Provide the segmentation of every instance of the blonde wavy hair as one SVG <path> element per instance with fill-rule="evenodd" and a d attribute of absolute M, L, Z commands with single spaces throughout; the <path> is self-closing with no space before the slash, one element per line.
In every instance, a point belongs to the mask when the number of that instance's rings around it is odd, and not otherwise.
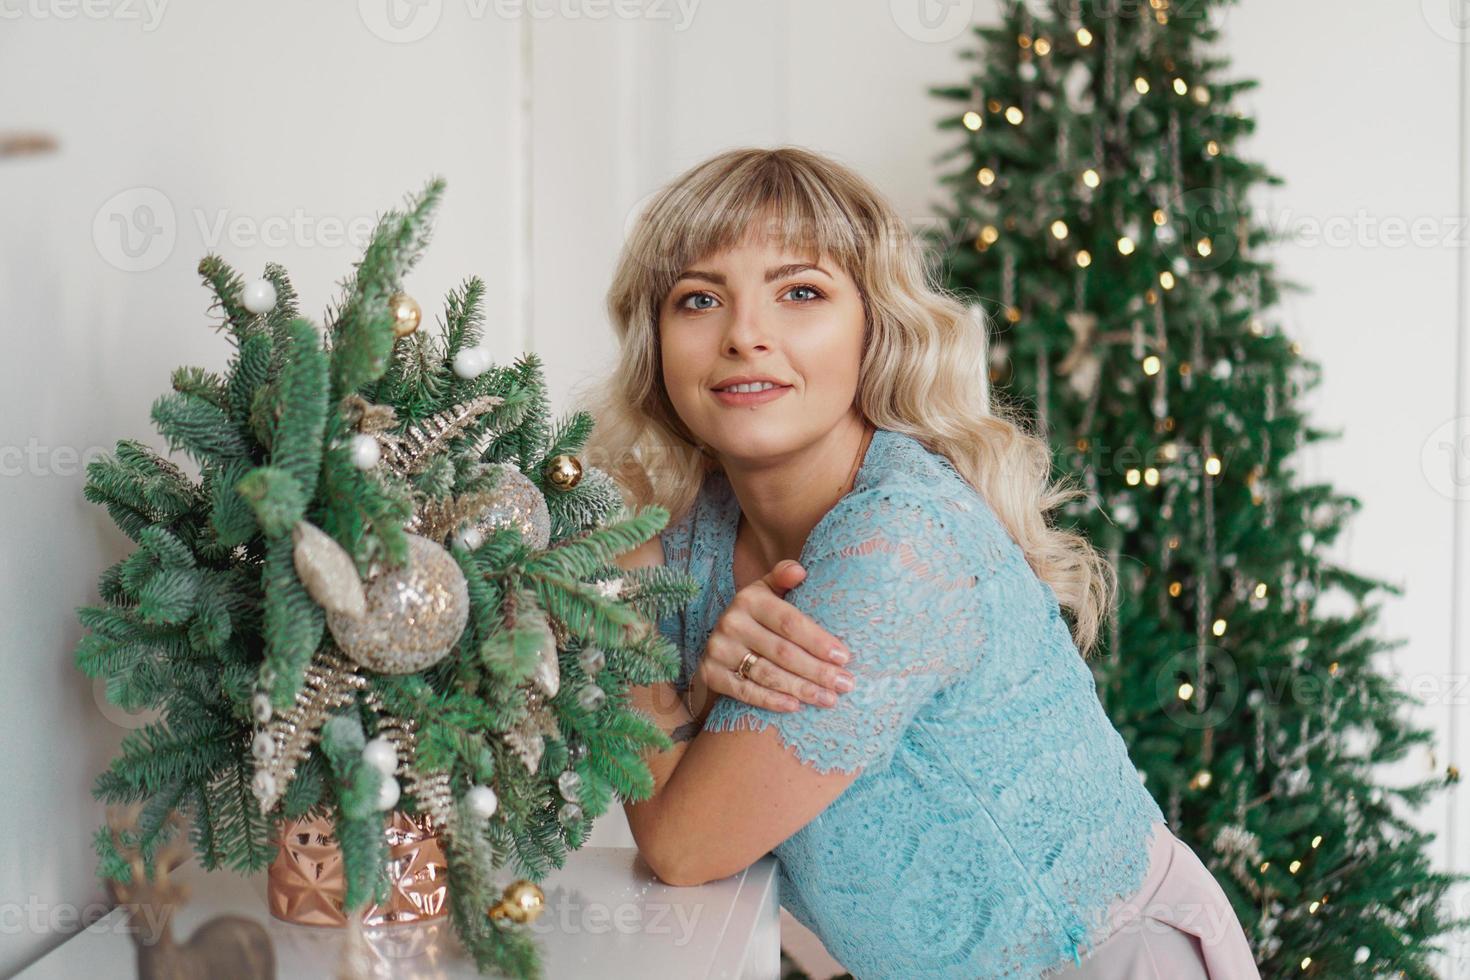
<path fill-rule="evenodd" d="M 989 319 L 979 304 L 968 304 L 933 280 L 920 244 L 884 196 L 859 175 L 835 161 L 801 147 L 729 149 L 695 165 L 657 192 L 642 211 L 624 244 L 607 298 L 607 308 L 621 348 L 615 370 L 583 403 L 597 423 L 585 451 L 590 461 L 612 475 L 634 506 L 654 504 L 667 508 L 673 522 L 693 503 L 705 474 L 720 466 L 677 417 L 663 384 L 658 310 L 682 273 L 697 261 L 739 243 L 755 221 L 764 223 L 776 240 L 803 253 L 830 257 L 846 270 L 861 291 L 866 332 L 855 404 L 871 425 L 911 435 L 931 451 L 942 454 L 984 499 L 1071 618 L 1073 639 L 1085 657 L 1093 651 L 1117 590 L 1115 569 L 1082 535 L 1052 526 L 1046 515 L 1085 491 L 1051 479 L 1052 450 L 1016 411 L 993 401 L 988 376 Z"/>

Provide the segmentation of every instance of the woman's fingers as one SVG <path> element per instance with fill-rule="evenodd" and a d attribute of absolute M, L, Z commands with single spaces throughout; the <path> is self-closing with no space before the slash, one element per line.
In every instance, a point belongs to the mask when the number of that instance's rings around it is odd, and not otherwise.
<path fill-rule="evenodd" d="M 844 643 L 784 599 L 784 593 L 804 579 L 806 573 L 800 564 L 791 560 L 784 560 L 759 581 L 767 584 L 768 592 L 765 596 L 756 590 L 750 597 L 752 615 L 770 631 L 784 637 L 815 656 L 830 663 L 845 664 L 851 657 Z"/>
<path fill-rule="evenodd" d="M 772 710 L 787 712 L 793 712 L 802 708 L 802 703 L 796 698 L 765 686 L 753 679 L 743 679 L 732 672 L 726 678 L 732 689 L 729 693 L 741 701 Z M 751 678 L 755 677 L 756 669 L 750 670 Z"/>
<path fill-rule="evenodd" d="M 849 672 L 820 659 L 790 640 L 768 628 L 747 611 L 728 617 L 722 639 L 730 642 L 733 649 L 730 658 L 721 657 L 722 664 L 729 658 L 731 669 L 735 669 L 746 650 L 754 651 L 761 659 L 752 666 L 750 673 L 760 684 L 782 690 L 809 704 L 828 706 L 835 704 L 836 696 L 852 689 L 853 677 Z M 780 600 L 775 602 L 786 607 L 786 612 L 775 614 L 788 629 L 794 621 L 807 619 L 804 614 Z M 820 628 L 816 627 L 819 633 L 826 635 Z"/>
<path fill-rule="evenodd" d="M 720 653 L 726 651 L 738 660 L 744 657 L 746 649 L 735 644 L 717 643 L 713 635 L 701 666 L 705 673 L 705 685 L 711 692 L 726 695 L 759 707 L 786 712 L 798 710 L 803 704 L 797 698 L 761 683 L 757 675 L 769 676 L 759 669 L 764 661 L 757 661 L 749 671 L 749 679 L 742 678 L 723 661 L 730 658 Z"/>

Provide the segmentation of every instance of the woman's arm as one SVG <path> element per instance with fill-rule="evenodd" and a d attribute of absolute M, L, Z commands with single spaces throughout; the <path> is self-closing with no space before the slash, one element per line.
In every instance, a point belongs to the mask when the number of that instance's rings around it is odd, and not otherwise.
<path fill-rule="evenodd" d="M 638 803 L 624 802 L 625 814 L 639 849 L 650 866 L 663 878 L 661 870 L 668 863 L 657 851 L 656 821 L 652 818 L 655 808 L 649 804 L 658 799 L 708 713 L 710 701 L 707 689 L 703 691 L 702 711 L 698 718 L 693 717 L 671 682 L 660 682 L 650 685 L 628 687 L 629 704 L 643 713 L 672 739 L 673 747 L 660 752 L 646 752 L 644 758 L 654 779 L 654 792 L 648 799 Z M 625 570 L 663 565 L 662 541 L 656 536 L 636 549 L 618 557 L 617 564 Z"/>
<path fill-rule="evenodd" d="M 741 871 L 801 828 L 847 788 L 861 770 L 821 773 L 801 762 L 773 728 L 733 731 L 720 738 L 696 737 L 717 697 L 700 682 L 691 682 L 691 695 L 700 713 L 694 718 L 670 682 L 628 688 L 630 704 L 644 713 L 674 740 L 671 749 L 644 754 L 656 787 L 651 797 L 636 803 L 624 801 L 625 815 L 642 856 L 660 879 L 671 885 L 697 885 Z M 618 564 L 626 570 L 663 564 L 661 542 L 656 538 L 619 558 Z"/>

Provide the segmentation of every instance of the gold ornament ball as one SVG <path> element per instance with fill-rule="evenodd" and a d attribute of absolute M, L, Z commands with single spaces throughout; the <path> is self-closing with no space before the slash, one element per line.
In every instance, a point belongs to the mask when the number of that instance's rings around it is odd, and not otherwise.
<path fill-rule="evenodd" d="M 407 560 L 402 566 L 381 571 L 364 585 L 364 615 L 354 616 L 329 610 L 326 623 L 339 648 L 353 661 L 375 672 L 391 674 L 413 673 L 428 668 L 443 659 L 456 644 L 464 630 L 469 613 L 468 585 L 458 563 L 442 546 L 422 536 L 409 534 Z"/>
<path fill-rule="evenodd" d="M 512 914 L 509 904 L 502 899 L 487 911 L 488 918 L 497 925 L 506 926 L 516 921 Z"/>
<path fill-rule="evenodd" d="M 389 307 L 393 317 L 395 337 L 400 338 L 413 334 L 420 326 L 422 314 L 419 304 L 412 296 L 400 292 L 392 295 L 389 300 Z"/>
<path fill-rule="evenodd" d="M 521 879 L 513 882 L 504 889 L 501 902 L 512 920 L 519 923 L 526 923 L 535 920 L 544 908 L 544 893 L 535 883 L 525 879 Z"/>
<path fill-rule="evenodd" d="M 550 459 L 546 468 L 546 475 L 550 483 L 559 490 L 568 491 L 577 486 L 583 474 L 582 465 L 576 457 L 568 454 L 559 454 Z"/>

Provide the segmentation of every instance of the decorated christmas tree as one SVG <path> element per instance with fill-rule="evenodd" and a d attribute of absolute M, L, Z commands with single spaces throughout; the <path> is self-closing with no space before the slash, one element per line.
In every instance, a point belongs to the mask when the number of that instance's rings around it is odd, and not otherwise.
<path fill-rule="evenodd" d="M 1374 636 L 1375 594 L 1398 589 L 1340 566 L 1327 553 L 1359 502 L 1327 485 L 1302 481 L 1291 462 L 1295 450 L 1331 435 L 1309 425 L 1297 403 L 1318 380 L 1318 370 L 1269 313 L 1284 288 L 1260 248 L 1271 240 L 1247 201 L 1253 186 L 1281 181 L 1236 151 L 1254 124 L 1233 102 L 1255 83 L 1224 78 L 1226 62 L 1210 51 L 1225 2 L 1006 2 L 999 26 L 977 28 L 969 79 L 929 90 L 955 107 L 940 125 L 958 135 L 942 179 L 953 192 L 934 235 L 950 287 L 976 297 L 993 315 L 991 385 L 1051 436 L 1057 469 L 1086 491 L 1062 516 L 1110 554 L 1120 574 L 1118 613 L 1095 668 L 1101 698 L 1175 832 L 1205 860 L 1232 898 L 1266 976 L 1430 976 L 1435 940 L 1451 928 L 1443 902 L 1454 877 L 1431 870 L 1425 851 L 1433 836 L 1416 829 L 1404 814 L 1460 775 L 1449 759 L 1421 783 L 1389 788 L 1377 768 L 1431 737 L 1407 719 L 1408 698 L 1382 671 L 1376 655 L 1399 645 Z"/>
<path fill-rule="evenodd" d="M 385 213 L 322 331 L 298 315 L 292 283 L 277 264 L 249 283 L 214 255 L 198 266 L 234 351 L 224 372 L 181 367 L 151 413 L 170 450 L 188 454 L 198 478 L 140 442 L 127 440 L 89 466 L 86 497 L 104 506 L 137 548 L 100 577 L 101 604 L 79 611 L 87 631 L 75 657 L 83 672 L 106 679 L 109 700 L 128 711 L 156 710 L 158 719 L 129 735 L 94 789 L 102 801 L 143 806 L 123 846 L 152 860 L 182 810 L 202 866 L 251 873 L 273 862 L 282 821 L 326 817 L 345 878 L 340 906 L 351 922 L 399 885 L 387 873 L 389 813 L 430 827 L 444 851 L 454 929 L 481 968 L 523 977 L 539 975 L 539 955 L 526 926 L 544 899 L 535 883 L 583 843 L 589 824 L 616 799 L 639 800 L 653 792 L 642 750 L 669 747 L 667 736 L 626 702 L 626 688 L 675 677 L 679 653 L 652 625 L 696 594 L 697 584 L 668 568 L 623 571 L 612 560 L 657 534 L 669 516 L 661 507 L 630 511 L 612 478 L 575 457 L 593 427 L 589 414 L 551 419 L 539 360 L 528 353 L 510 367 L 493 366 L 480 346 L 484 283 L 471 277 L 449 295 L 437 337 L 419 328 L 421 313 L 402 285 L 426 244 L 444 184 L 436 179 L 400 209 Z M 122 882 L 133 874 L 106 830 L 97 835 L 101 875 Z M 520 879 L 500 887 L 501 868 Z"/>

